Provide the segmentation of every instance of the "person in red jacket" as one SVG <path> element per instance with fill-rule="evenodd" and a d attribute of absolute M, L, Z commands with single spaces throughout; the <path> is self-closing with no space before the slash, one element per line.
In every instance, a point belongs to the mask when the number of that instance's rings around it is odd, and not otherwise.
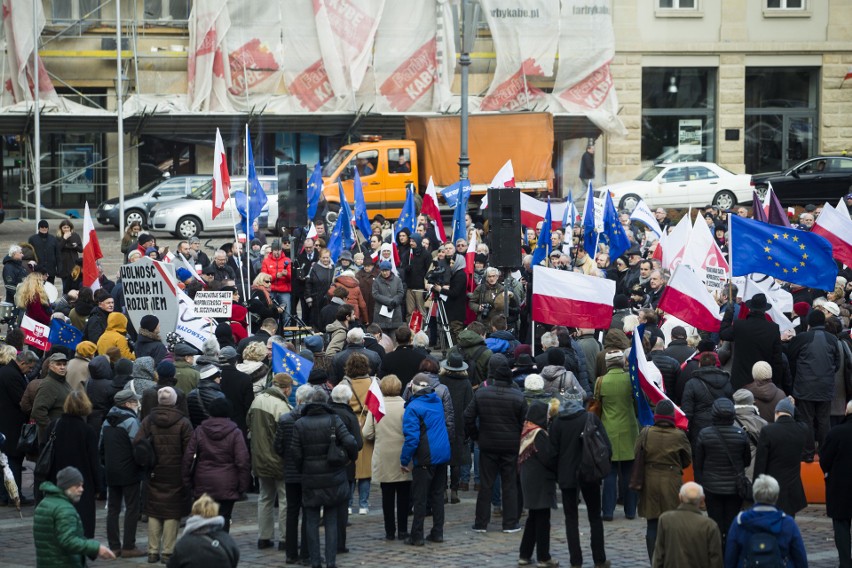
<path fill-rule="evenodd" d="M 370 323 L 370 315 L 367 311 L 367 307 L 364 299 L 361 293 L 359 283 L 355 276 L 355 273 L 351 270 L 344 270 L 334 281 L 328 292 L 329 296 L 333 294 L 334 290 L 339 287 L 345 288 L 348 292 L 347 303 L 353 306 L 354 310 L 353 317 L 359 320 L 365 325 Z"/>
<path fill-rule="evenodd" d="M 262 261 L 261 272 L 265 273 L 271 276 L 272 280 L 270 292 L 272 297 L 278 305 L 284 307 L 287 313 L 291 313 L 291 289 L 292 291 L 291 279 L 292 271 L 291 260 L 283 253 L 280 240 L 277 239 L 272 242 L 271 251 Z"/>

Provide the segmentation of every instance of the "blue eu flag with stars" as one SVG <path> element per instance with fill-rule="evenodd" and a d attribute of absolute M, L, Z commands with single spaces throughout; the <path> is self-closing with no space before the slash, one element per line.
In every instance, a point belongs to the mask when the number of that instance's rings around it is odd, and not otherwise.
<path fill-rule="evenodd" d="M 400 216 L 395 225 L 395 230 L 397 234 L 404 228 L 409 229 L 409 234 L 413 234 L 415 231 L 417 220 L 417 212 L 415 203 L 414 192 L 407 188 L 407 195 Z"/>
<path fill-rule="evenodd" d="M 272 367 L 274 373 L 285 373 L 291 376 L 296 383 L 301 384 L 307 384 L 309 376 L 313 366 L 312 362 L 289 350 L 277 343 L 273 343 L 272 350 Z"/>
<path fill-rule="evenodd" d="M 610 250 L 609 252 L 610 258 L 614 259 L 620 256 L 630 248 L 630 242 L 625 230 L 619 219 L 619 217 L 612 200 L 610 192 L 607 191 L 604 210 L 604 233 L 608 239 Z"/>
<path fill-rule="evenodd" d="M 73 350 L 83 340 L 83 332 L 59 319 L 54 318 L 51 321 L 49 336 L 48 340 L 52 346 L 63 346 Z"/>
<path fill-rule="evenodd" d="M 248 192 L 236 191 L 232 193 L 235 202 L 235 206 L 242 219 L 237 229 L 245 231 L 249 241 L 254 238 L 253 223 L 259 216 L 268 199 L 261 185 L 257 175 L 254 161 L 251 141 L 248 126 L 246 126 L 247 191 Z"/>
<path fill-rule="evenodd" d="M 765 274 L 793 284 L 824 290 L 834 289 L 838 269 L 832 257 L 832 245 L 828 240 L 817 234 L 753 220 L 734 215 L 729 217 L 731 224 L 730 263 L 733 277 L 755 273 Z"/>
<path fill-rule="evenodd" d="M 319 161 L 315 166 L 307 185 L 308 213 L 309 224 L 315 218 L 323 186 L 322 171 Z"/>

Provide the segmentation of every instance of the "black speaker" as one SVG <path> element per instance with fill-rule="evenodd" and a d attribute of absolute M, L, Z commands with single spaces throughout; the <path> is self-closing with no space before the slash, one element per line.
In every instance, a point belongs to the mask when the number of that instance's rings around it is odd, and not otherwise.
<path fill-rule="evenodd" d="M 516 188 L 488 188 L 488 197 L 487 219 L 489 223 L 489 229 L 491 240 L 489 265 L 496 267 L 506 268 L 513 267 L 520 267 L 522 262 L 521 249 L 520 190 Z"/>
<path fill-rule="evenodd" d="M 278 186 L 278 221 L 275 228 L 286 227 L 303 227 L 308 225 L 307 212 L 307 166 L 303 164 L 282 164 L 277 166 Z"/>

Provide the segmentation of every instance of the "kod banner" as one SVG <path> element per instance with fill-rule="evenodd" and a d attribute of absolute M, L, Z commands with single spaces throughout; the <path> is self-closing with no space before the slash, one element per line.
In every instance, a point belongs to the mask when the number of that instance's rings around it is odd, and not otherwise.
<path fill-rule="evenodd" d="M 156 316 L 160 323 L 160 336 L 164 342 L 168 334 L 174 331 L 178 318 L 177 282 L 175 274 L 175 268 L 172 264 L 155 261 L 146 256 L 134 263 L 123 265 L 120 270 L 121 283 L 124 295 L 127 314 L 134 327 L 139 330 L 143 316 L 150 314 Z"/>

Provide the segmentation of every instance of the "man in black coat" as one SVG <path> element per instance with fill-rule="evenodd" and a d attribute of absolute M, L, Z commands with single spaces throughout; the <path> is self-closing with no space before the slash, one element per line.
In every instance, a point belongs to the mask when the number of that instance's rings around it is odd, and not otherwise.
<path fill-rule="evenodd" d="M 422 237 L 415 233 L 410 236 L 410 250 L 408 254 L 403 254 L 402 250 L 399 251 L 400 257 L 400 266 L 403 276 L 403 281 L 406 287 L 406 313 L 410 315 L 417 309 L 425 316 L 424 300 L 423 296 L 426 275 L 432 263 L 432 256 L 422 247 Z"/>
<path fill-rule="evenodd" d="M 794 409 L 792 396 L 778 402 L 775 409 L 775 421 L 763 427 L 760 433 L 757 446 L 754 469 L 754 479 L 763 474 L 770 475 L 779 482 L 780 492 L 776 507 L 788 515 L 793 516 L 808 505 L 801 478 L 801 458 L 808 434 L 807 424 L 799 418 L 799 413 Z"/>
<path fill-rule="evenodd" d="M 458 334 L 465 328 L 466 310 L 468 301 L 467 290 L 466 258 L 462 255 L 456 255 L 449 268 L 450 274 L 447 282 L 434 284 L 432 289 L 433 293 L 439 293 L 446 297 L 444 305 L 448 323 L 450 327 L 451 335 L 454 344 L 458 343 Z"/>
<path fill-rule="evenodd" d="M 212 401 L 217 398 L 224 398 L 224 394 L 221 389 L 220 384 L 222 375 L 220 369 L 214 365 L 207 365 L 198 370 L 201 376 L 197 387 L 190 392 L 187 396 L 187 402 L 190 421 L 195 429 L 206 419 L 210 417 L 209 410 L 209 406 Z"/>
<path fill-rule="evenodd" d="M 754 381 L 751 372 L 754 362 L 767 361 L 773 367 L 773 382 L 787 394 L 791 394 L 791 386 L 780 384 L 784 375 L 783 367 L 782 348 L 779 325 L 766 319 L 765 314 L 771 307 L 764 294 L 757 294 L 744 305 L 750 310 L 746 318 L 733 320 L 733 306 L 726 310 L 720 332 L 720 339 L 734 342 L 734 350 L 731 371 L 733 389 L 737 390 Z"/>
<path fill-rule="evenodd" d="M 220 350 L 219 357 L 221 364 L 221 376 L 220 387 L 225 396 L 231 403 L 232 412 L 231 417 L 246 437 L 248 432 L 246 419 L 248 412 L 254 399 L 253 382 L 250 376 L 236 368 L 238 357 L 236 349 L 227 345 Z"/>
<path fill-rule="evenodd" d="M 329 405 L 331 411 L 341 419 L 349 432 L 355 438 L 359 452 L 363 446 L 363 440 L 359 420 L 348 403 L 352 397 L 352 388 L 347 384 L 339 384 L 332 389 Z M 350 552 L 346 545 L 346 528 L 348 524 L 348 509 L 351 504 L 347 501 L 342 501 L 337 508 L 337 551 L 343 553 Z M 351 460 L 347 466 L 347 478 L 350 488 L 354 487 L 355 477 L 355 460 Z"/>
<path fill-rule="evenodd" d="M 651 335 L 649 341 L 654 342 L 648 355 L 648 359 L 655 365 L 662 375 L 664 387 L 667 393 L 674 393 L 680 372 L 680 363 L 675 359 L 665 354 L 664 347 L 664 341 L 655 336 Z"/>
<path fill-rule="evenodd" d="M 687 333 L 684 327 L 680 326 L 676 326 L 671 329 L 671 340 L 668 345 L 663 351 L 664 354 L 677 360 L 678 364 L 682 364 L 697 351 L 688 345 L 687 340 Z"/>
<path fill-rule="evenodd" d="M 241 356 L 247 345 L 254 342 L 260 342 L 266 345 L 271 336 L 276 334 L 278 325 L 276 320 L 273 318 L 266 318 L 261 322 L 261 326 L 254 335 L 252 335 L 241 340 L 237 345 L 237 353 Z"/>
<path fill-rule="evenodd" d="M 852 533 L 852 485 L 849 481 L 852 477 L 852 417 L 852 402 L 848 402 L 846 408 L 844 421 L 830 430 L 826 439 L 825 446 L 821 448 L 819 463 L 825 475 L 826 485 L 826 514 L 832 519 L 835 543 L 839 556 L 840 566 L 845 567 L 852 566 Z"/>
<path fill-rule="evenodd" d="M 29 417 L 19 406 L 27 385 L 25 377 L 33 368 L 39 359 L 32 351 L 19 351 L 15 358 L 0 368 L 0 431 L 6 438 L 6 446 L 3 451 L 7 455 L 10 467 L 19 490 L 23 489 L 21 476 L 23 463 L 25 455 L 16 449 L 23 425 L 27 423 Z M 21 502 L 30 502 L 22 495 Z"/>
<path fill-rule="evenodd" d="M 42 219 L 38 224 L 37 233 L 31 236 L 28 241 L 35 251 L 37 262 L 40 267 L 45 270 L 48 276 L 47 280 L 53 284 L 58 268 L 60 253 L 60 247 L 56 237 L 49 233 L 49 225 L 47 221 Z"/>
<path fill-rule="evenodd" d="M 395 337 L 398 345 L 396 349 L 386 355 L 382 363 L 381 378 L 394 373 L 399 379 L 403 389 L 419 371 L 420 363 L 429 356 L 420 350 L 415 349 L 412 344 L 413 335 L 411 329 L 407 326 L 400 326 L 395 333 Z"/>
<path fill-rule="evenodd" d="M 474 531 L 484 533 L 490 520 L 492 490 L 497 474 L 501 479 L 503 514 L 503 532 L 512 533 L 520 531 L 517 486 L 517 459 L 520 442 L 520 436 L 526 414 L 527 404 L 522 392 L 513 384 L 511 369 L 505 356 L 496 353 L 489 361 L 488 374 L 488 386 L 480 387 L 474 394 L 473 400 L 464 412 L 465 431 L 472 440 L 480 442 L 480 488 L 477 498 Z"/>
<path fill-rule="evenodd" d="M 315 243 L 313 238 L 305 238 L 302 249 L 295 258 L 292 285 L 292 290 L 293 298 L 298 298 L 301 306 L 301 319 L 306 322 L 311 322 L 311 307 L 307 302 L 306 287 L 307 277 L 310 272 L 311 268 L 319 259 L 319 254 L 315 247 Z M 295 302 L 294 304 L 294 313 L 295 311 Z"/>

